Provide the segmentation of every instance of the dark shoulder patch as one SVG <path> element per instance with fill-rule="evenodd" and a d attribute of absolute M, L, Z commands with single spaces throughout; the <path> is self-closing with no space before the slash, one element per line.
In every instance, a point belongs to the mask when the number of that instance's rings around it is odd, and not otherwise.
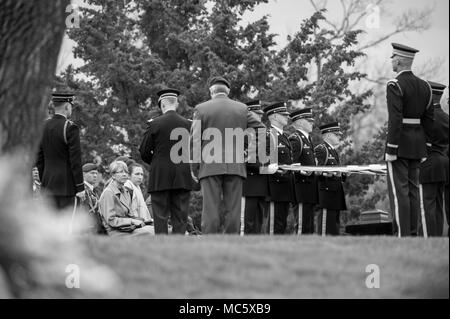
<path fill-rule="evenodd" d="M 78 128 L 78 125 L 72 121 L 71 120 L 67 120 L 67 127 L 69 128 L 73 128 L 71 127 L 75 128 Z"/>

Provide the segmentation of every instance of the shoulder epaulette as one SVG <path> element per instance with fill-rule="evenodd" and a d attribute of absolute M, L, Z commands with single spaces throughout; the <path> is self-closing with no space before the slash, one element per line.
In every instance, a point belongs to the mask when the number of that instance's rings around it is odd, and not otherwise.
<path fill-rule="evenodd" d="M 393 86 L 397 88 L 398 89 L 401 96 L 403 95 L 403 92 L 399 83 L 398 79 L 391 79 L 387 81 L 387 86 L 390 87 L 388 86 Z"/>
<path fill-rule="evenodd" d="M 425 81 L 427 84 L 430 90 L 430 96 L 429 101 L 427 106 L 427 110 L 433 103 L 433 90 L 431 84 L 427 81 Z"/>
<path fill-rule="evenodd" d="M 319 144 L 313 149 L 315 150 L 321 148 L 326 148 L 326 146 L 322 143 L 320 144 Z"/>
<path fill-rule="evenodd" d="M 71 124 L 71 121 L 67 120 L 66 120 L 64 124 L 63 132 L 63 136 L 65 144 L 68 144 L 67 137 L 67 127 L 70 122 Z"/>

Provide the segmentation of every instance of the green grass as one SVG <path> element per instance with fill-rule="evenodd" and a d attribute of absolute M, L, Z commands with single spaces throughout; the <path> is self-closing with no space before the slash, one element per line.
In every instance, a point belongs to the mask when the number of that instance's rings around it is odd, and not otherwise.
<path fill-rule="evenodd" d="M 165 237 L 117 238 L 94 237 L 88 239 L 89 250 L 96 260 L 108 266 L 119 275 L 121 286 L 116 291 L 110 292 L 112 297 L 141 298 L 348 298 L 449 298 L 449 241 L 445 238 L 423 240 L 419 238 L 401 239 L 390 237 L 326 237 L 308 236 L 298 239 L 294 236 L 271 237 L 263 236 L 248 237 L 228 236 L 218 236 L 188 237 L 169 236 Z M 365 284 L 367 274 L 365 270 L 368 264 L 377 264 L 380 268 L 380 289 L 368 289 Z M 81 297 L 92 297 L 81 290 Z"/>

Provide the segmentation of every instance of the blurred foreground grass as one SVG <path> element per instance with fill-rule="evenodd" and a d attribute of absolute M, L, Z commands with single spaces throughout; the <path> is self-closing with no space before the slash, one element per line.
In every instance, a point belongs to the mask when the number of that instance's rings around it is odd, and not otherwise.
<path fill-rule="evenodd" d="M 390 237 L 328 237 L 306 236 L 299 239 L 294 236 L 269 237 L 257 236 L 242 237 L 234 236 L 211 236 L 195 237 L 170 236 L 162 237 L 122 238 L 92 237 L 81 239 L 86 242 L 93 257 L 116 272 L 122 283 L 109 297 L 128 298 L 336 298 L 449 298 L 449 242 L 447 238 L 441 238 L 424 240 L 419 238 L 401 239 Z M 380 289 L 368 289 L 365 284 L 367 275 L 366 266 L 370 264 L 377 264 L 380 269 Z M 73 294 L 68 296 L 81 298 L 100 297 L 83 292 L 83 281 L 80 289 L 72 289 Z M 54 293 L 36 290 L 30 297 L 56 297 Z"/>

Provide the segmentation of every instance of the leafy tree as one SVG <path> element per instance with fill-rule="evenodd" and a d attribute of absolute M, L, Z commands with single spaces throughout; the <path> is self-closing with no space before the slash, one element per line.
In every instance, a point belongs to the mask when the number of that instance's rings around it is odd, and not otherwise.
<path fill-rule="evenodd" d="M 351 129 L 349 124 L 353 116 L 363 113 L 370 107 L 364 102 L 371 94 L 370 90 L 357 94 L 350 89 L 350 83 L 363 79 L 366 75 L 354 70 L 355 62 L 365 54 L 354 50 L 360 31 L 349 31 L 337 38 L 334 31 L 323 28 L 324 10 L 316 12 L 312 17 L 304 20 L 299 31 L 289 40 L 286 47 L 279 51 L 275 50 L 275 34 L 270 33 L 267 15 L 251 23 L 243 24 L 242 15 L 268 0 L 251 0 L 243 1 L 225 0 L 210 2 L 204 1 L 156 0 L 115 1 L 107 0 L 88 0 L 89 8 L 83 8 L 80 28 L 70 30 L 69 35 L 77 44 L 74 53 L 86 62 L 78 69 L 68 68 L 61 77 L 58 85 L 65 86 L 77 91 L 79 96 L 74 116 L 82 127 L 82 144 L 85 162 L 100 154 L 105 165 L 118 155 L 126 154 L 140 160 L 138 149 L 150 113 L 159 114 L 154 98 L 158 90 L 164 87 L 176 87 L 182 91 L 179 110 L 182 115 L 190 118 L 193 106 L 208 99 L 207 82 L 211 76 L 222 75 L 228 78 L 232 84 L 231 97 L 244 102 L 252 97 L 258 97 L 265 101 L 287 100 L 313 107 L 318 126 L 333 117 L 340 121 L 347 139 L 346 150 L 351 144 Z M 315 131 L 314 138 L 316 142 L 320 141 L 320 136 Z"/>
<path fill-rule="evenodd" d="M 210 13 L 206 8 L 206 1 L 154 0 L 120 1 L 88 0 L 89 8 L 83 8 L 80 28 L 72 29 L 68 35 L 78 43 L 73 53 L 85 61 L 84 65 L 77 70 L 70 69 L 62 75 L 61 83 L 80 92 L 80 99 L 74 117 L 83 127 L 83 146 L 86 161 L 95 152 L 103 155 L 104 165 L 118 155 L 126 154 L 139 159 L 137 149 L 144 131 L 149 109 L 157 113 L 156 103 L 152 100 L 159 89 L 169 86 L 178 88 L 183 92 L 179 112 L 187 117 L 191 115 L 191 107 L 209 98 L 206 83 L 211 76 L 220 74 L 229 78 L 232 83 L 232 96 L 237 99 L 247 99 L 247 95 L 254 87 L 267 86 L 270 81 L 271 63 L 275 51 L 271 49 L 275 44 L 273 34 L 269 34 L 269 25 L 265 17 L 244 27 L 239 24 L 243 13 L 264 1 L 216 1 Z"/>

